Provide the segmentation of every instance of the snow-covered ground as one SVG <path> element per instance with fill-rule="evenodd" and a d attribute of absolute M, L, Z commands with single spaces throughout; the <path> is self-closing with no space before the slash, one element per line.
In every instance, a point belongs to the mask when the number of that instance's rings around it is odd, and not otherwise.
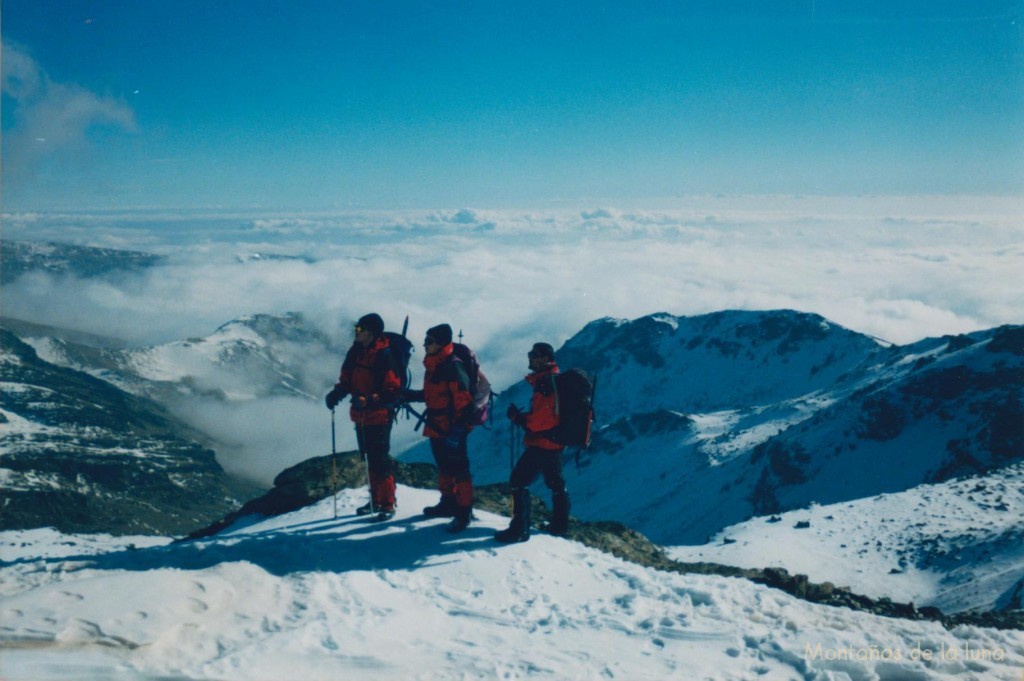
<path fill-rule="evenodd" d="M 43 529 L 0 534 L 0 677 L 8 681 L 27 679 L 478 679 L 963 679 L 1020 681 L 1024 664 L 1024 632 L 959 627 L 949 632 L 936 623 L 893 619 L 807 603 L 745 580 L 666 573 L 636 566 L 570 541 L 538 534 L 526 544 L 503 546 L 492 541 L 492 532 L 507 520 L 482 511 L 470 529 L 456 537 L 444 533 L 443 521 L 422 518 L 418 509 L 434 501 L 435 493 L 401 486 L 396 519 L 376 526 L 351 515 L 365 496 L 359 490 L 340 493 L 336 520 L 330 499 L 290 514 L 268 519 L 251 518 L 210 539 L 173 545 L 157 539 L 65 536 Z"/>
<path fill-rule="evenodd" d="M 668 554 L 683 562 L 706 561 L 752 568 L 779 566 L 793 573 L 807 574 L 814 582 L 830 581 L 874 598 L 889 597 L 896 601 L 935 606 L 947 612 L 1006 607 L 1006 601 L 1024 582 L 1024 524 L 1024 464 L 1018 464 L 981 476 L 920 486 L 907 491 L 829 505 L 818 505 L 769 517 L 759 517 L 724 529 L 706 545 L 672 547 Z"/>

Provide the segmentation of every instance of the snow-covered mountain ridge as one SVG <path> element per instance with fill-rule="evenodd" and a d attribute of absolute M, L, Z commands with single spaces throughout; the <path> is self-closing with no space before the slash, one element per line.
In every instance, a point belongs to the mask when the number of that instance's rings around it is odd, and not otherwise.
<path fill-rule="evenodd" d="M 8 240 L 0 240 L 0 283 L 7 284 L 29 272 L 43 272 L 49 274 L 91 277 L 131 272 L 138 272 L 157 264 L 163 259 L 159 256 L 139 251 L 81 246 L 63 243 Z"/>
<path fill-rule="evenodd" d="M 895 492 L 965 474 L 981 473 L 1024 458 L 1024 327 L 1011 326 L 953 338 L 930 339 L 907 347 L 887 346 L 811 315 L 784 311 L 758 313 L 733 311 L 691 318 L 654 315 L 629 322 L 609 319 L 594 321 L 557 351 L 561 367 L 579 366 L 596 374 L 598 431 L 577 472 L 568 453 L 566 466 L 574 496 L 574 512 L 585 518 L 616 517 L 665 544 L 701 543 L 723 528 L 754 516 Z M 508 429 L 500 420 L 492 431 L 474 435 L 474 472 L 485 481 L 504 479 L 508 473 Z M 508 403 L 529 404 L 528 386 L 523 381 L 501 394 L 494 413 L 503 414 Z"/>
<path fill-rule="evenodd" d="M 884 349 L 878 341 L 831 323 L 819 316 L 780 310 L 776 311 L 726 311 L 693 317 L 678 317 L 663 313 L 628 321 L 607 318 L 590 323 L 558 351 L 561 366 L 581 366 L 600 376 L 600 407 L 603 414 L 627 414 L 669 409 L 690 413 L 708 413 L 782 402 L 835 387 L 837 383 Z"/>
<path fill-rule="evenodd" d="M 155 403 L 133 396 L 89 375 L 45 362 L 27 345 L 5 329 L 0 329 L 0 482 L 0 522 L 4 528 L 29 528 L 49 525 L 71 532 L 105 531 L 123 533 L 180 533 L 220 516 L 238 504 L 230 483 L 215 458 L 214 452 L 200 444 L 185 424 L 178 422 Z"/>
<path fill-rule="evenodd" d="M 938 485 L 966 478 L 964 485 L 1004 489 L 1002 502 L 963 506 L 947 560 L 933 542 L 952 527 L 940 514 L 906 514 L 921 529 L 905 538 L 912 544 L 874 553 L 875 560 L 848 561 L 865 572 L 814 570 L 815 579 L 845 584 L 862 593 L 905 594 L 920 605 L 939 604 L 953 611 L 1008 606 L 1024 565 L 1014 534 L 1012 500 L 1024 495 L 1024 483 L 1013 471 L 1024 456 L 1024 327 L 1008 326 L 963 336 L 929 339 L 901 348 L 843 329 L 817 316 L 785 311 L 758 313 L 736 311 L 691 318 L 659 314 L 631 321 L 604 319 L 591 324 L 557 351 L 561 367 L 580 366 L 596 374 L 598 429 L 577 470 L 572 451 L 564 459 L 575 515 L 588 520 L 615 518 L 663 545 L 680 547 L 677 554 L 730 564 L 736 549 L 714 549 L 738 522 L 760 528 L 770 517 L 820 506 L 837 515 L 850 513 L 852 501 L 861 513 L 873 508 L 866 500 L 898 494 L 912 509 Z M 494 429 L 473 435 L 474 473 L 483 481 L 506 479 L 509 468 L 509 430 L 500 420 Z M 781 535 L 755 544 L 762 552 L 734 564 L 787 567 L 792 572 L 809 572 L 798 559 L 789 565 Z M 508 403 L 529 404 L 528 386 L 520 383 L 501 394 L 494 413 L 503 414 Z M 858 518 L 866 537 L 856 544 L 887 537 L 871 515 Z M 962 588 L 962 582 L 977 580 L 976 590 Z M 534 492 L 547 494 L 539 481 Z M 987 530 L 1004 527 L 995 537 Z"/>
<path fill-rule="evenodd" d="M 25 339 L 45 360 L 88 373 L 136 395 L 157 401 L 211 442 L 220 462 L 231 476 L 265 487 L 281 468 L 324 450 L 330 440 L 324 437 L 326 412 L 312 405 L 322 405 L 322 397 L 336 378 L 345 350 L 301 313 L 251 314 L 221 324 L 209 335 L 142 347 L 113 347 L 108 343 L 79 342 L 60 332 L 38 335 L 43 329 L 23 324 Z M 351 429 L 343 429 L 338 443 L 344 446 L 352 435 Z"/>
<path fill-rule="evenodd" d="M 200 396 L 229 400 L 250 400 L 271 396 L 296 396 L 319 399 L 320 388 L 324 382 L 323 367 L 344 351 L 296 312 L 275 315 L 255 314 L 227 322 L 206 337 L 186 339 L 143 348 L 109 348 L 72 342 L 49 336 L 26 338 L 45 360 L 93 374 L 128 391 L 164 401 Z"/>

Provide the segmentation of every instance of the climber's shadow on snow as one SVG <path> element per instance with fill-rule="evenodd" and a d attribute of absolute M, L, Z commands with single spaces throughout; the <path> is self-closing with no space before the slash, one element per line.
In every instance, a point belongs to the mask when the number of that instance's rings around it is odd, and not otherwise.
<path fill-rule="evenodd" d="M 498 546 L 493 539 L 494 527 L 477 522 L 454 536 L 446 531 L 446 521 L 421 516 L 400 518 L 384 523 L 367 522 L 365 518 L 354 516 L 304 522 L 272 529 L 247 531 L 238 523 L 219 535 L 156 547 L 79 557 L 95 569 L 130 570 L 172 569 L 199 570 L 225 563 L 250 562 L 277 576 L 312 571 L 404 570 L 456 559 L 456 555 L 469 551 L 494 549 Z M 247 524 L 251 526 L 265 519 L 257 517 Z"/>

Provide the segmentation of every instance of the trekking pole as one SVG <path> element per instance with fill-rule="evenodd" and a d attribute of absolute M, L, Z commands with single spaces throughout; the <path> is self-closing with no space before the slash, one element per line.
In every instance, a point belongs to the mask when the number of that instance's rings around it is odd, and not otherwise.
<path fill-rule="evenodd" d="M 337 463 L 335 417 L 335 411 L 332 407 L 331 412 L 331 429 L 332 451 L 332 470 L 331 474 L 333 505 L 333 518 L 337 520 L 337 485 L 338 481 L 337 470 Z"/>
<path fill-rule="evenodd" d="M 361 435 L 360 439 L 362 452 L 366 470 L 369 499 L 370 515 L 376 513 L 374 503 L 370 467 L 367 448 L 365 446 L 365 412 L 360 410 L 360 431 Z"/>

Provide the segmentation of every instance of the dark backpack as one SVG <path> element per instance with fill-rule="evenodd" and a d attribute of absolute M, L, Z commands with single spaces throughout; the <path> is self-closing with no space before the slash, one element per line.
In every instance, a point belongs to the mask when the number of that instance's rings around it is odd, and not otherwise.
<path fill-rule="evenodd" d="M 384 336 L 388 339 L 389 343 L 390 355 L 394 363 L 394 369 L 400 380 L 401 384 L 401 389 L 406 389 L 410 383 L 411 377 L 408 367 L 413 350 L 413 345 L 411 341 L 403 335 L 393 332 L 384 332 Z"/>
<path fill-rule="evenodd" d="M 556 412 L 559 417 L 559 424 L 544 435 L 558 444 L 585 449 L 590 445 L 591 429 L 594 418 L 593 401 L 597 379 L 582 369 L 574 368 L 557 374 L 552 377 L 556 392 Z"/>
<path fill-rule="evenodd" d="M 456 342 L 453 345 L 455 359 L 462 364 L 467 374 L 469 391 L 473 397 L 474 403 L 474 411 L 470 421 L 471 425 L 480 425 L 485 423 L 488 419 L 493 398 L 489 381 L 480 368 L 479 362 L 474 351 L 464 344 Z"/>

